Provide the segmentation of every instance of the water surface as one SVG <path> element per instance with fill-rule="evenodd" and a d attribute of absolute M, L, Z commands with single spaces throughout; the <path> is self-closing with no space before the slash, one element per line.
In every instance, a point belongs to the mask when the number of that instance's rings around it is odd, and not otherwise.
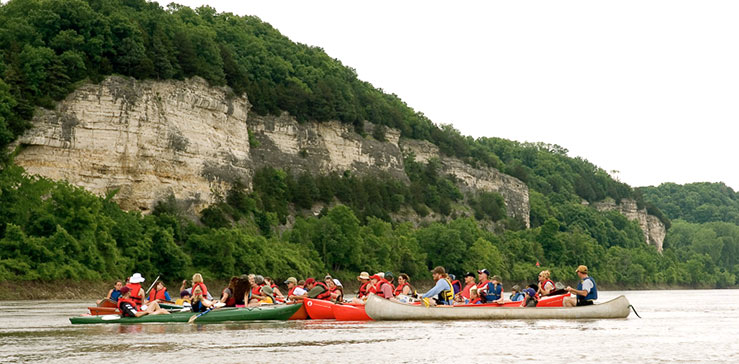
<path fill-rule="evenodd" d="M 433 322 L 338 322 L 331 320 L 235 323 L 190 325 L 181 323 L 124 325 L 115 324 L 93 325 L 70 325 L 68 318 L 85 312 L 89 301 L 48 301 L 32 304 L 26 301 L 0 301 L 0 363 L 98 363 L 113 360 L 129 361 L 140 357 L 142 363 L 168 362 L 187 363 L 203 362 L 234 363 L 254 362 L 309 363 L 339 362 L 344 363 L 384 363 L 457 362 L 472 363 L 536 361 L 550 363 L 739 363 L 739 290 L 600 292 L 601 302 L 624 293 L 642 318 L 632 314 L 626 319 L 592 320 L 537 320 Z"/>

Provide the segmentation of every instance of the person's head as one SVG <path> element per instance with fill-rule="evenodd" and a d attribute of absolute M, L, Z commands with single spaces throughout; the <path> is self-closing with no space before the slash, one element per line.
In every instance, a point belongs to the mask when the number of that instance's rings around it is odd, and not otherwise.
<path fill-rule="evenodd" d="M 273 281 L 271 277 L 264 276 L 264 281 L 266 284 L 271 286 Z"/>
<path fill-rule="evenodd" d="M 540 272 L 538 278 L 540 282 L 543 282 L 549 279 L 550 279 L 551 274 L 549 270 L 544 270 Z"/>
<path fill-rule="evenodd" d="M 125 286 L 120 289 L 121 297 L 130 297 L 130 288 L 126 286 Z"/>
<path fill-rule="evenodd" d="M 195 273 L 192 278 L 192 282 L 195 283 L 203 283 L 203 278 L 201 274 L 199 273 Z"/>
<path fill-rule="evenodd" d="M 365 283 L 369 281 L 370 280 L 370 276 L 368 272 L 361 272 L 359 276 L 357 276 L 357 279 L 363 283 Z"/>
<path fill-rule="evenodd" d="M 392 283 L 394 279 L 394 276 L 392 272 L 388 271 L 384 273 L 384 277 L 387 281 Z"/>
<path fill-rule="evenodd" d="M 583 278 L 588 276 L 588 267 L 584 265 L 580 265 L 576 270 L 576 272 L 580 278 Z"/>
<path fill-rule="evenodd" d="M 256 285 L 262 285 L 266 282 L 264 282 L 264 277 L 260 275 L 256 275 L 254 279 Z"/>
<path fill-rule="evenodd" d="M 466 272 L 464 275 L 464 279 L 466 284 L 473 283 L 475 282 L 475 275 L 471 272 Z"/>
<path fill-rule="evenodd" d="M 491 282 L 494 284 L 502 284 L 502 279 L 499 275 L 495 275 L 491 278 Z"/>
<path fill-rule="evenodd" d="M 256 278 L 255 274 L 249 274 L 248 277 L 249 282 L 251 285 L 255 285 L 256 284 L 255 281 L 255 276 Z"/>
<path fill-rule="evenodd" d="M 521 290 L 520 286 L 519 285 L 515 285 L 512 287 L 512 291 L 515 292 L 520 292 Z"/>
<path fill-rule="evenodd" d="M 228 288 L 233 292 L 235 288 L 238 283 L 240 277 L 234 276 L 233 275 L 229 282 Z"/>
<path fill-rule="evenodd" d="M 185 290 L 184 290 L 180 292 L 180 297 L 183 299 L 190 299 L 191 297 L 191 293 L 189 291 Z"/>
<path fill-rule="evenodd" d="M 486 269 L 480 269 L 482 270 L 478 270 L 478 276 L 480 281 L 483 281 L 488 280 L 489 275 L 490 277 L 490 272 Z"/>
<path fill-rule="evenodd" d="M 324 278 L 324 282 L 328 285 L 330 285 L 333 279 L 332 276 L 328 275 L 327 274 Z"/>
<path fill-rule="evenodd" d="M 477 288 L 473 286 L 473 287 L 470 288 L 470 298 L 472 299 L 476 299 L 478 296 Z"/>
<path fill-rule="evenodd" d="M 119 291 L 120 291 L 123 286 L 123 282 L 121 281 L 116 281 L 114 285 L 114 288 Z"/>
<path fill-rule="evenodd" d="M 371 275 L 370 280 L 371 284 L 376 285 L 382 278 L 378 275 L 376 274 L 372 276 Z"/>
<path fill-rule="evenodd" d="M 291 289 L 297 285 L 297 279 L 294 277 L 289 277 L 285 282 L 284 280 L 284 284 L 286 284 L 289 289 Z"/>
<path fill-rule="evenodd" d="M 327 284 L 328 288 L 332 288 L 336 287 L 336 285 L 333 279 L 329 279 L 324 282 Z"/>
<path fill-rule="evenodd" d="M 432 272 L 432 276 L 435 281 L 439 281 L 438 280 L 446 277 L 446 272 L 443 266 L 437 266 L 430 272 Z"/>
<path fill-rule="evenodd" d="M 161 281 L 159 281 L 156 286 L 156 289 L 157 291 L 165 289 L 165 286 L 163 282 Z"/>
<path fill-rule="evenodd" d="M 305 280 L 305 287 L 308 291 L 309 290 L 315 286 L 315 279 L 311 277 Z"/>
<path fill-rule="evenodd" d="M 530 288 L 525 288 L 523 291 L 524 294 L 528 296 L 533 297 L 535 296 L 536 292 L 534 289 L 529 287 Z"/>
<path fill-rule="evenodd" d="M 404 273 L 400 273 L 398 277 L 398 284 L 406 283 L 410 283 L 410 279 L 408 275 Z"/>
<path fill-rule="evenodd" d="M 306 287 L 306 280 L 302 280 L 302 279 L 298 281 L 297 285 L 301 287 Z"/>

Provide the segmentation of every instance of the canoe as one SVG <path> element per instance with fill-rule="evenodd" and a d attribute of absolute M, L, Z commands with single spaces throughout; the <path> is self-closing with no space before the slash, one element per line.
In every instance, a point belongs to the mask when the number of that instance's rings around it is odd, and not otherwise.
<path fill-rule="evenodd" d="M 623 295 L 601 304 L 569 308 L 561 307 L 538 307 L 534 308 L 481 306 L 448 306 L 428 307 L 394 302 L 371 295 L 366 302 L 365 309 L 368 316 L 377 321 L 384 320 L 479 320 L 484 319 L 488 320 L 495 319 L 591 319 L 626 318 L 629 314 L 629 302 Z"/>
<path fill-rule="evenodd" d="M 331 301 L 306 298 L 303 300 L 308 316 L 312 319 L 335 319 L 332 308 L 335 305 Z"/>
<path fill-rule="evenodd" d="M 358 304 L 334 304 L 332 307 L 333 314 L 337 321 L 367 321 L 372 320 L 366 313 L 364 305 Z"/>
<path fill-rule="evenodd" d="M 288 320 L 304 320 L 309 319 L 305 306 L 301 303 L 298 303 L 294 305 L 299 305 L 300 307 L 293 315 L 288 318 Z"/>
<path fill-rule="evenodd" d="M 207 313 L 196 319 L 194 323 L 211 323 L 231 321 L 272 320 L 286 320 L 302 307 L 301 303 L 293 305 L 275 305 L 250 308 L 223 308 L 214 310 Z M 117 315 L 89 316 L 82 316 L 69 318 L 72 324 L 97 324 L 108 323 L 131 324 L 154 322 L 164 323 L 177 322 L 186 322 L 197 313 L 189 312 L 176 312 L 168 315 L 148 315 L 136 318 L 126 317 L 121 317 Z"/>

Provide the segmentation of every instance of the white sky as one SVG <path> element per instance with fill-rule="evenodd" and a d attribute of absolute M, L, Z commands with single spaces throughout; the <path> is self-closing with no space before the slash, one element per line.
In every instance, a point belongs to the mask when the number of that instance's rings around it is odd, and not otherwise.
<path fill-rule="evenodd" d="M 739 191 L 739 168 L 735 165 L 739 100 L 739 2 L 735 1 L 505 1 L 250 1 L 215 1 L 179 0 L 180 4 L 195 7 L 207 3 L 218 11 L 257 16 L 294 41 L 320 47 L 346 65 L 355 68 L 361 79 L 398 96 L 436 123 L 452 124 L 465 135 L 500 137 L 515 140 L 558 144 L 608 171 L 618 170 L 617 178 L 635 187 L 669 182 L 684 183 L 704 181 L 723 182 Z"/>

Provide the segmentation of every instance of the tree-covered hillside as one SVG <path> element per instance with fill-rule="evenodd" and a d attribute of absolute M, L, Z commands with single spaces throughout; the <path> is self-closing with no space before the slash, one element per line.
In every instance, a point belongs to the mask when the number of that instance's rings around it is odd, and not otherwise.
<path fill-rule="evenodd" d="M 671 219 L 679 219 L 694 223 L 719 222 L 727 222 L 739 225 L 739 193 L 722 183 L 709 183 L 705 182 L 680 185 L 673 183 L 665 183 L 656 187 L 652 186 L 639 188 L 638 192 L 643 195 L 643 199 L 655 205 Z"/>
<path fill-rule="evenodd" d="M 601 284 L 727 286 L 735 284 L 737 271 L 736 256 L 719 257 L 714 249 L 668 249 L 662 255 L 646 243 L 638 224 L 615 212 L 600 213 L 581 202 L 636 197 L 633 190 L 584 159 L 567 157 L 567 150 L 556 145 L 522 143 L 496 138 L 470 138 L 447 125 L 439 126 L 409 107 L 397 95 L 389 95 L 356 77 L 356 73 L 318 48 L 296 44 L 256 17 L 219 13 L 209 7 L 191 8 L 134 0 L 12 0 L 0 7 L 0 148 L 4 149 L 26 129 L 36 107 L 51 107 L 82 82 L 98 82 L 110 73 L 149 79 L 180 79 L 199 75 L 214 85 L 229 85 L 235 94 L 245 93 L 257 114 L 288 112 L 299 120 L 336 120 L 356 126 L 359 133 L 364 120 L 400 130 L 403 137 L 429 140 L 443 152 L 473 165 L 497 168 L 524 181 L 530 188 L 531 230 L 505 217 L 505 206 L 495 193 L 460 194 L 452 176 L 441 175 L 434 161 L 427 164 L 405 161 L 410 186 L 391 179 L 351 175 L 293 175 L 283 166 L 256 171 L 253 191 L 236 184 L 221 201 L 205 209 L 196 222 L 184 215 L 174 200 L 161 201 L 151 216 L 122 211 L 108 196 L 101 198 L 65 183 L 29 176 L 12 163 L 12 153 L 4 153 L 0 182 L 0 280 L 103 280 L 120 278 L 135 271 L 175 280 L 201 270 L 209 277 L 226 278 L 233 274 L 256 272 L 280 278 L 331 273 L 349 278 L 359 271 L 399 270 L 420 279 L 429 278 L 428 269 L 441 264 L 456 274 L 485 267 L 509 281 L 534 281 L 538 270 L 549 267 L 557 280 L 572 280 L 575 266 L 586 263 Z M 440 219 L 418 227 L 393 219 L 396 214 L 414 213 L 423 216 L 433 211 Z M 327 207 L 317 216 L 303 213 L 318 202 Z M 470 218 L 455 213 L 459 204 L 469 206 Z M 723 239 L 734 239 L 718 226 L 714 232 Z"/>

